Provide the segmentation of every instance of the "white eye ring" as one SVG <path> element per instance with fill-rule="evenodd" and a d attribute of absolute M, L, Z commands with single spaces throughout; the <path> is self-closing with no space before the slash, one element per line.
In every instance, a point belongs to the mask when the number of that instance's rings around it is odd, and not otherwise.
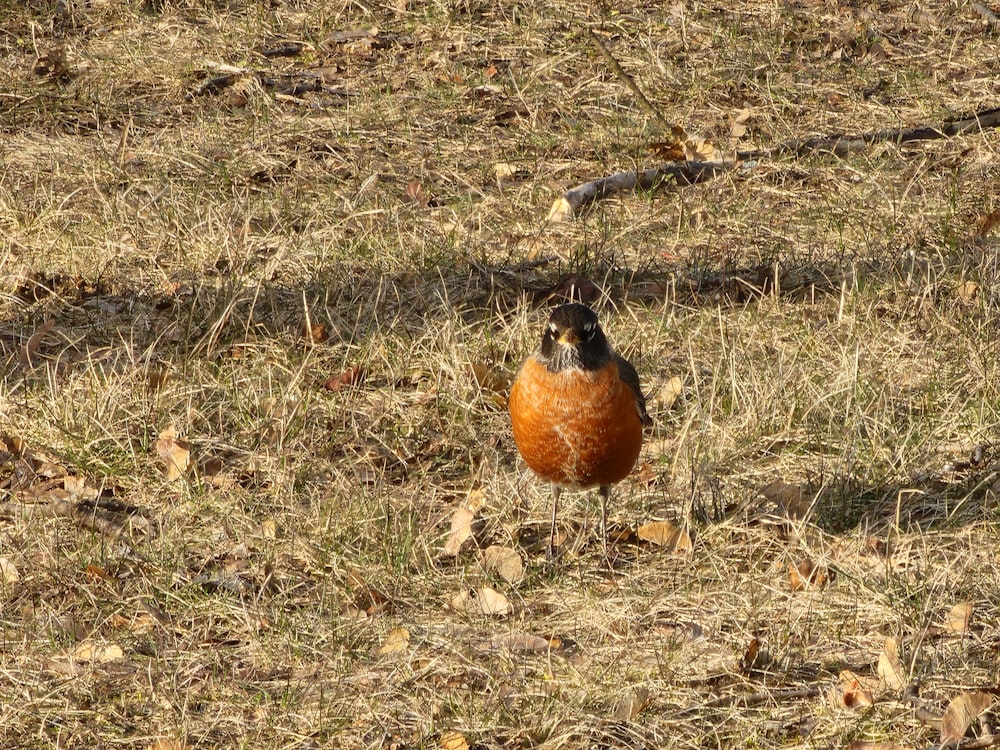
<path fill-rule="evenodd" d="M 550 332 L 553 334 L 558 334 L 558 326 L 554 323 L 550 323 L 548 327 Z"/>
<path fill-rule="evenodd" d="M 586 322 L 583 327 L 585 331 L 590 332 L 594 330 L 595 326 L 596 325 L 592 322 Z"/>

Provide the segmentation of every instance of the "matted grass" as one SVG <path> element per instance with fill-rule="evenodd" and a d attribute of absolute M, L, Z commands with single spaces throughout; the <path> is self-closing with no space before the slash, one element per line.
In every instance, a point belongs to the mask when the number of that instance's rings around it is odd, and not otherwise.
<path fill-rule="evenodd" d="M 91 2 L 7 4 L 0 27 L 0 425 L 6 450 L 0 457 L 0 744 L 9 747 L 462 747 L 533 747 L 843 746 L 857 738 L 926 746 L 939 737 L 894 690 L 866 710 L 838 708 L 826 698 L 843 668 L 872 675 L 887 635 L 901 641 L 902 667 L 932 709 L 967 689 L 997 685 L 997 506 L 994 462 L 999 408 L 997 234 L 976 235 L 976 220 L 997 208 L 1000 138 L 995 130 L 946 141 L 878 146 L 844 159 L 821 155 L 752 164 L 700 186 L 606 199 L 572 221 L 543 226 L 551 202 L 574 183 L 653 163 L 645 145 L 665 137 L 586 36 L 592 27 L 665 117 L 729 150 L 813 135 L 936 123 L 1000 103 L 998 37 L 972 8 L 944 3 L 852 6 L 824 3 L 709 5 L 527 3 Z M 545 527 L 550 495 L 516 457 L 501 387 L 538 341 L 554 287 L 576 274 L 604 290 L 595 303 L 611 342 L 639 368 L 654 420 L 637 472 L 613 492 L 612 521 L 623 529 L 666 518 L 694 537 L 690 556 L 621 542 L 609 566 L 595 533 L 596 498 L 564 494 L 564 553 L 551 565 L 527 540 Z M 189 443 L 196 470 L 167 482 L 155 441 L 171 423 Z M 471 616 L 450 606 L 458 592 L 490 585 L 513 607 L 504 617 Z M 523 580 L 512 584 L 483 566 L 475 544 L 516 547 L 526 566 Z M 442 555 L 455 509 L 477 500 L 477 534 L 454 559 Z M 793 591 L 788 566 L 815 563 L 828 579 Z M 974 607 L 970 629 L 935 630 L 961 601 Z M 330 392 L 323 382 L 357 367 L 361 381 Z M 748 133 L 730 138 L 732 117 L 749 108 Z M 288 41 L 302 46 L 291 56 L 263 56 Z M 205 83 L 236 68 L 249 71 L 213 88 Z M 325 91 L 281 88 L 320 77 Z"/>

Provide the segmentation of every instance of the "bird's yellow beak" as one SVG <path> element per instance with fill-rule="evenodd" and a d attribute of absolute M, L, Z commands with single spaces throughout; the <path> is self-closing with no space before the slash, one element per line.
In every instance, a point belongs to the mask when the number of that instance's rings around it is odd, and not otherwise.
<path fill-rule="evenodd" d="M 580 343 L 581 340 L 573 328 L 568 328 L 563 332 L 559 338 L 559 343 L 569 346 L 574 346 Z"/>

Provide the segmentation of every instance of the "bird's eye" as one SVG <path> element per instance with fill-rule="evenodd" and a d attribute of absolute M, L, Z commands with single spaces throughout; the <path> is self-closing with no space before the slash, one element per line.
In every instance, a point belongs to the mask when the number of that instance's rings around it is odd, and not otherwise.
<path fill-rule="evenodd" d="M 548 329 L 550 333 L 554 335 L 558 335 L 558 326 L 554 323 L 549 323 Z"/>
<path fill-rule="evenodd" d="M 588 322 L 583 325 L 583 330 L 585 334 L 585 339 L 590 340 L 594 336 L 596 329 L 596 324 L 592 322 Z"/>

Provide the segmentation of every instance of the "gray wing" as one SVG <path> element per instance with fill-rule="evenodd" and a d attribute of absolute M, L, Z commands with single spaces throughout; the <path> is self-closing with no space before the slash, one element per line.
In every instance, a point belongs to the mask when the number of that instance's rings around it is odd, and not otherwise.
<path fill-rule="evenodd" d="M 632 391 L 640 414 L 641 420 L 644 425 L 651 425 L 652 421 L 647 412 L 646 404 L 646 400 L 641 390 L 639 375 L 632 364 L 615 352 L 614 358 L 618 368 L 620 378 Z"/>

